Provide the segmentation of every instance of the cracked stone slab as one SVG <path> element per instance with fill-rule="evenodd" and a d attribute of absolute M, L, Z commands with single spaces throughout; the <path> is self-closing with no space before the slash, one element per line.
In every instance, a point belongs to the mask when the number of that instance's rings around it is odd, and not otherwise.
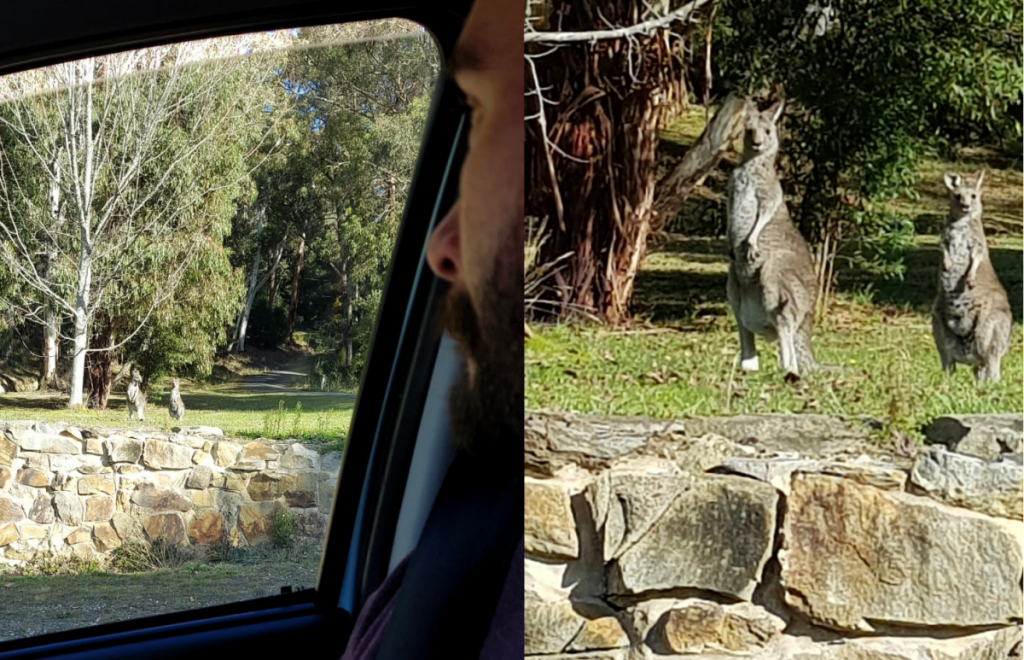
<path fill-rule="evenodd" d="M 646 592 L 688 588 L 709 590 L 746 600 L 750 599 L 772 550 L 776 525 L 777 491 L 768 484 L 740 477 L 720 475 L 665 475 L 622 485 L 617 496 L 609 499 L 608 521 L 614 520 L 617 510 L 622 512 L 623 540 L 630 540 L 635 502 L 645 503 L 640 518 L 643 531 L 631 544 L 623 543 L 609 569 L 609 593 L 613 595 L 634 595 Z M 666 500 L 668 505 L 655 516 L 655 505 L 660 508 Z"/>
<path fill-rule="evenodd" d="M 993 518 L 907 493 L 886 491 L 832 476 L 796 475 L 783 523 L 783 546 L 779 553 L 786 603 L 818 625 L 847 631 L 874 631 L 872 622 L 900 625 L 958 627 L 1008 625 L 1022 617 L 1022 548 L 1024 529 L 1019 521 Z"/>

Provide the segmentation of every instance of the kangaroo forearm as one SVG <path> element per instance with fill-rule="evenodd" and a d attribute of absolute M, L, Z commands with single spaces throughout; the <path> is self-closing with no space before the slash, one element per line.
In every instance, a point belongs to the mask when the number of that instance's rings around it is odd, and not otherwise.
<path fill-rule="evenodd" d="M 754 226 L 748 238 L 748 242 L 751 248 L 756 248 L 757 239 L 764 228 L 777 211 L 781 203 L 781 199 L 775 198 L 769 202 L 766 206 L 759 206 L 758 213 Z"/>

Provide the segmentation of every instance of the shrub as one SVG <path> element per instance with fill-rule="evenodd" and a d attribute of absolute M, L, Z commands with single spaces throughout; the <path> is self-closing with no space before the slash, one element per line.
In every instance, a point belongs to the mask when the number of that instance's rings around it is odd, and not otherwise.
<path fill-rule="evenodd" d="M 72 554 L 70 555 L 48 555 L 33 564 L 26 567 L 25 574 L 29 575 L 52 576 L 65 576 L 82 575 L 100 572 L 101 566 L 97 560 L 90 558 L 84 558 Z"/>
<path fill-rule="evenodd" d="M 290 548 L 294 542 L 294 536 L 298 526 L 296 516 L 289 510 L 285 508 L 278 508 L 270 516 L 269 520 L 270 524 L 270 535 L 274 546 L 280 548 Z"/>
<path fill-rule="evenodd" d="M 205 559 L 208 553 L 204 547 L 174 544 L 161 536 L 150 545 L 134 540 L 129 540 L 108 554 L 108 565 L 111 570 L 120 573 L 132 573 L 149 571 L 167 568 L 176 568 L 187 564 L 200 562 Z"/>

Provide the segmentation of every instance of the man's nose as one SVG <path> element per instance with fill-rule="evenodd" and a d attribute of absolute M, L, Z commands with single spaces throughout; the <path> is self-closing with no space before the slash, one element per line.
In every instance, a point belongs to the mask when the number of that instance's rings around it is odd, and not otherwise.
<path fill-rule="evenodd" d="M 452 283 L 456 284 L 461 278 L 461 256 L 459 210 L 459 204 L 457 200 L 445 217 L 440 222 L 434 230 L 427 247 L 427 257 L 428 263 L 435 275 Z"/>

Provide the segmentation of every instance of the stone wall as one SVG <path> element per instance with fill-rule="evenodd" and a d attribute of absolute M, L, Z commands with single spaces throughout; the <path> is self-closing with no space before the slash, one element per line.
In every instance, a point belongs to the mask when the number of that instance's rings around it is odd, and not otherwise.
<path fill-rule="evenodd" d="M 669 422 L 535 413 L 527 415 L 525 500 L 526 566 L 525 653 L 528 657 L 603 660 L 670 657 L 817 660 L 1002 660 L 1021 657 L 1023 534 L 1020 417 L 961 417 L 931 426 L 946 433 L 936 444 L 889 454 L 870 441 L 864 421 L 812 416 L 798 418 L 775 416 Z M 955 449 L 985 452 L 984 459 Z"/>
<path fill-rule="evenodd" d="M 64 425 L 27 422 L 0 422 L 0 563 L 23 564 L 45 555 L 73 553 L 86 558 L 104 554 L 130 539 L 149 543 L 161 537 L 174 544 L 209 544 L 225 539 L 233 546 L 247 546 L 270 540 L 270 517 L 276 509 L 288 509 L 296 515 L 298 534 L 320 536 L 329 512 L 340 463 L 340 451 L 323 455 L 299 443 L 244 442 L 225 439 L 220 429 L 208 427 L 176 427 L 169 435 L 154 431 L 74 428 Z"/>

